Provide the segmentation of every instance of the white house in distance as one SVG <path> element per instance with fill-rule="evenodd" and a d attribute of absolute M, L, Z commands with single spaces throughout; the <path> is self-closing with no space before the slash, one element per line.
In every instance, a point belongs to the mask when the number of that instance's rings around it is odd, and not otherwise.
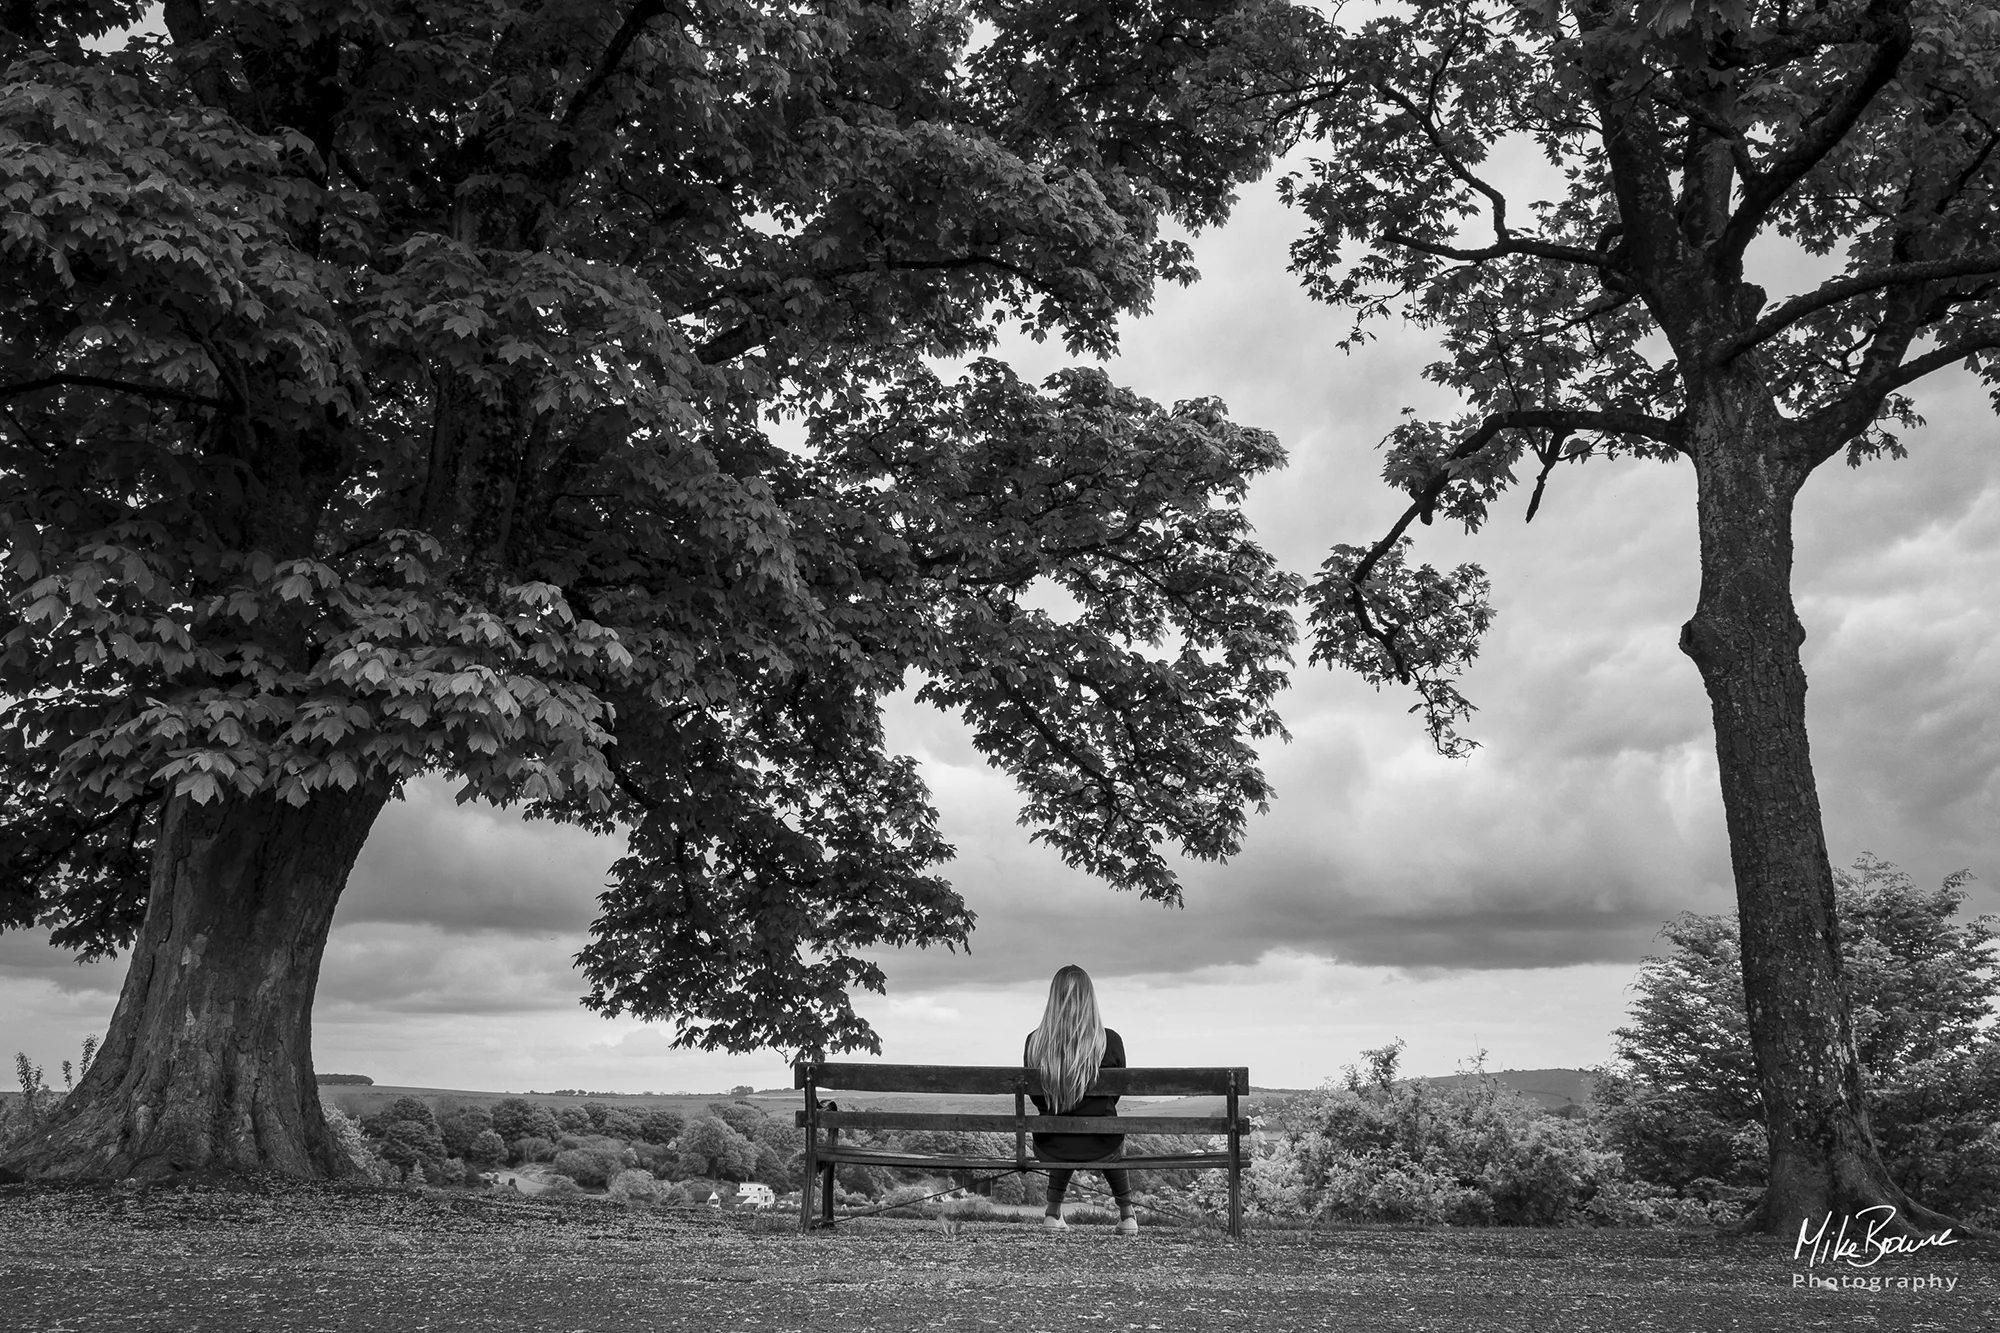
<path fill-rule="evenodd" d="M 748 1182 L 738 1186 L 736 1200 L 738 1207 L 753 1207 L 757 1209 L 770 1209 L 776 1200 L 772 1186 L 759 1182 Z"/>

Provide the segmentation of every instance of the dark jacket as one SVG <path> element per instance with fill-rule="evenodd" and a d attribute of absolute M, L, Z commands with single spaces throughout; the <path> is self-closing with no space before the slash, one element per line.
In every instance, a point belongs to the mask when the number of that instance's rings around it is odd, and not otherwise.
<path fill-rule="evenodd" d="M 1123 1135 L 1110 1135 L 1037 1133 L 1033 1135 L 1036 1157 L 1064 1161 L 1088 1161 L 1116 1155 L 1122 1149 Z M 1075 1106 L 1053 1111 L 1046 1097 L 1036 1094 L 1031 1097 L 1038 1113 L 1086 1116 L 1116 1116 L 1116 1095 L 1087 1095 Z M 1127 1065 L 1121 1036 L 1107 1027 L 1101 1068 L 1122 1068 Z M 1031 1063 L 1028 1052 L 1033 1036 L 1032 1032 L 1024 1043 L 1024 1065 Z"/>

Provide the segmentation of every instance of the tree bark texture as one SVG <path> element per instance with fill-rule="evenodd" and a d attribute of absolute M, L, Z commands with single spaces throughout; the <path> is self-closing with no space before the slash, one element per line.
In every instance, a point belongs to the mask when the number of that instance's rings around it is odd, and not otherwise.
<path fill-rule="evenodd" d="M 1765 1105 L 1770 1147 L 1768 1190 L 1754 1224 L 1779 1235 L 1796 1235 L 1801 1222 L 1892 1203 L 1905 1225 L 1950 1225 L 1949 1220 L 1914 1205 L 1890 1179 L 1870 1132 L 1842 971 L 1833 879 L 1806 730 L 1806 679 L 1799 650 L 1805 638 L 1791 595 L 1793 501 L 1812 467 L 1808 453 L 1788 447 L 1787 426 L 1759 388 L 1718 385 L 1696 413 L 1695 452 L 1702 577 L 1697 609 L 1682 631 L 1681 646 L 1698 667 L 1711 702 L 1720 780 L 1738 901 L 1747 1016 Z"/>
<path fill-rule="evenodd" d="M 75 1090 L 30 1137 L 13 1145 L 0 1163 L 31 1178 L 159 1178 L 185 1173 L 273 1173 L 318 1178 L 345 1176 L 356 1170 L 332 1140 L 318 1100 L 310 1043 L 313 996 L 336 903 L 386 795 L 383 791 L 326 792 L 296 809 L 270 796 L 228 797 L 203 807 L 182 796 L 169 802 L 154 851 L 148 905 L 117 1006 L 99 1053 Z"/>

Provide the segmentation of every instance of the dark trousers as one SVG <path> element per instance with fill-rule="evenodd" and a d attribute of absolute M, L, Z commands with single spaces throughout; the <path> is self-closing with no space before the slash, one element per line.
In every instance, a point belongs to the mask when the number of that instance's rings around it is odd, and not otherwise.
<path fill-rule="evenodd" d="M 1049 1209 L 1059 1209 L 1062 1204 L 1073 1173 L 1072 1169 L 1052 1168 L 1048 1170 L 1047 1201 Z M 1130 1199 L 1129 1171 L 1115 1168 L 1101 1171 L 1108 1183 L 1114 1198 L 1121 1208 L 1128 1206 Z"/>

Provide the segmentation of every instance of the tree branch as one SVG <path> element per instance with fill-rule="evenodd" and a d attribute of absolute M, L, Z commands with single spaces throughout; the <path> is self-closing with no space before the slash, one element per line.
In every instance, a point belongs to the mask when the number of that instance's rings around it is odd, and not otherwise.
<path fill-rule="evenodd" d="M 1496 244 L 1481 250 L 1463 250 L 1390 233 L 1384 239 L 1421 252 L 1475 263 L 1512 254 L 1526 254 L 1603 268 L 1605 257 L 1590 250 L 1516 237 L 1506 222 L 1507 201 L 1503 193 L 1472 171 L 1446 142 L 1433 117 L 1398 90 L 1378 84 L 1379 92 L 1418 122 L 1449 172 L 1487 198 L 1492 206 Z"/>
<path fill-rule="evenodd" d="M 1857 295 L 1892 287 L 1957 278 L 2000 275 L 2000 251 L 1982 254 L 1893 265 L 1828 282 L 1816 290 L 1791 299 L 1757 321 L 1752 327 L 1716 346 L 1708 355 L 1707 364 L 1717 368 L 1779 333 L 1804 316 Z"/>
<path fill-rule="evenodd" d="M 1588 448 L 1565 454 L 1564 447 L 1570 437 L 1567 431 L 1555 431 L 1547 444 L 1535 446 L 1535 453 L 1543 465 L 1537 475 L 1523 523 L 1531 523 L 1538 512 L 1547 481 L 1555 465 L 1566 457 L 1580 460 Z"/>
<path fill-rule="evenodd" d="M 1451 465 L 1482 453 L 1503 430 L 1527 428 L 1552 429 L 1566 436 L 1581 431 L 1642 435 L 1680 448 L 1680 430 L 1676 422 L 1635 412 L 1558 409 L 1523 409 L 1491 415 L 1476 431 L 1451 451 L 1386 535 L 1370 548 L 1348 579 L 1350 604 L 1363 631 L 1382 645 L 1403 684 L 1413 681 L 1408 665 L 1388 632 L 1373 624 L 1361 590 L 1374 567 L 1391 550 L 1414 520 L 1429 523 L 1437 501 L 1452 478 Z"/>
<path fill-rule="evenodd" d="M 1763 170 L 1743 178 L 1743 200 L 1718 239 L 1714 256 L 1724 268 L 1734 269 L 1773 205 L 1843 140 L 1875 95 L 1892 79 L 1914 43 L 1908 14 L 1909 0 L 1872 0 L 1864 27 L 1876 36 L 1877 45 L 1861 76 L 1829 98 L 1817 123 L 1786 149 L 1776 155 Z"/>
<path fill-rule="evenodd" d="M 997 256 L 973 254 L 922 259 L 902 259 L 886 256 L 804 275 L 812 280 L 829 281 L 871 273 L 898 271 L 947 271 L 988 266 L 1031 282 L 1032 275 L 1020 266 Z M 768 330 L 761 320 L 753 316 L 734 328 L 717 335 L 693 349 L 696 356 L 706 366 L 730 360 L 755 346 L 768 336 Z"/>
<path fill-rule="evenodd" d="M 1384 242 L 1443 258 L 1474 263 L 1517 254 L 1581 264 L 1600 269 L 1608 267 L 1608 255 L 1596 251 L 1509 235 L 1492 245 L 1478 249 L 1467 249 L 1425 241 L 1396 232 L 1383 235 Z"/>
<path fill-rule="evenodd" d="M 763 341 L 766 335 L 761 321 L 754 317 L 710 339 L 694 349 L 696 357 L 702 364 L 713 366 L 733 359 Z"/>
<path fill-rule="evenodd" d="M 2000 350 L 2000 330 L 1991 330 L 1932 351 L 1905 363 L 1896 371 L 1874 382 L 1882 394 L 1894 392 L 1937 370 L 1945 368 L 1981 351 Z"/>
<path fill-rule="evenodd" d="M 560 123 L 564 129 L 572 128 L 608 84 L 646 24 L 666 12 L 666 0 L 638 0 L 606 47 L 590 79 L 571 101 L 565 110 Z"/>
<path fill-rule="evenodd" d="M 1832 456 L 1846 441 L 1873 421 L 1885 397 L 1940 369 L 1944 369 L 1982 351 L 2000 351 L 2000 327 L 1961 339 L 1903 363 L 1891 371 L 1861 380 L 1832 404 L 1804 419 L 1800 426 L 1811 436 L 1835 441 L 1829 446 L 1813 450 L 1816 463 Z"/>
<path fill-rule="evenodd" d="M 102 376 L 60 373 L 33 380 L 0 386 L 0 400 L 49 388 L 69 385 L 102 388 L 135 395 L 219 409 L 229 408 L 233 404 L 228 400 L 194 394 L 164 386 L 125 381 Z"/>

